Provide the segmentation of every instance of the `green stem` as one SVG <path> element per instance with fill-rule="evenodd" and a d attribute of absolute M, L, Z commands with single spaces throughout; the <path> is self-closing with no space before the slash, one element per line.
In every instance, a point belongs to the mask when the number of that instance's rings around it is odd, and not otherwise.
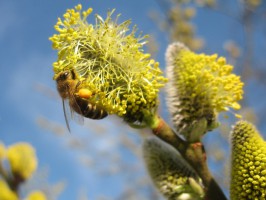
<path fill-rule="evenodd" d="M 186 151 L 188 144 L 186 141 L 181 138 L 176 134 L 173 131 L 165 122 L 163 119 L 156 115 L 154 116 L 153 116 L 150 124 L 148 123 L 149 126 L 152 130 L 154 135 L 155 135 L 164 141 L 171 145 L 175 148 L 183 155 L 184 152 Z"/>

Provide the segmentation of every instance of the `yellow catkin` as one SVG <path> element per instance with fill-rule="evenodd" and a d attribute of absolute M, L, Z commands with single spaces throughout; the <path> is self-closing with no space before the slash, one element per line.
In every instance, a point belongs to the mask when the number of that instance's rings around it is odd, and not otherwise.
<path fill-rule="evenodd" d="M 232 200 L 247 200 L 262 199 L 266 199 L 266 183 L 265 185 L 266 177 L 266 142 L 262 138 L 256 129 L 253 125 L 245 121 L 239 121 L 233 129 L 231 137 L 232 143 L 231 181 L 230 190 L 230 196 Z"/>
<path fill-rule="evenodd" d="M 150 55 L 143 52 L 143 46 L 146 42 L 146 36 L 140 36 L 136 37 L 136 27 L 130 32 L 129 30 L 130 20 L 118 24 L 118 15 L 114 20 L 112 17 L 114 10 L 108 12 L 106 20 L 95 14 L 96 24 L 89 24 L 86 19 L 92 11 L 92 9 L 82 12 L 82 6 L 78 5 L 74 9 L 70 9 L 63 15 L 63 19 L 59 18 L 55 28 L 58 33 L 50 37 L 54 49 L 58 51 L 58 60 L 53 64 L 55 75 L 65 70 L 75 70 L 79 76 L 78 77 L 82 82 L 79 88 L 84 88 L 93 91 L 97 91 L 90 100 L 92 104 L 99 105 L 110 114 L 116 114 L 124 118 L 127 122 L 142 121 L 143 116 L 142 111 L 145 109 L 151 110 L 157 107 L 158 90 L 163 86 L 167 79 L 162 76 L 162 72 L 159 67 L 159 63 L 150 58 Z"/>
<path fill-rule="evenodd" d="M 167 95 L 167 104 L 177 131 L 184 135 L 187 139 L 191 139 L 189 135 L 193 129 L 200 135 L 201 135 L 200 131 L 204 132 L 211 130 L 217 126 L 216 118 L 219 112 L 226 111 L 231 108 L 236 110 L 241 108 L 238 102 L 242 99 L 243 93 L 243 82 L 241 82 L 240 77 L 232 73 L 233 68 L 234 67 L 226 63 L 226 59 L 215 54 L 213 55 L 197 54 L 189 50 L 186 46 L 181 43 L 173 43 L 168 48 L 166 54 L 167 67 L 166 72 L 169 82 L 166 87 Z M 238 114 L 236 117 L 240 117 Z"/>
<path fill-rule="evenodd" d="M 7 158 L 9 162 L 11 169 L 12 173 L 14 176 L 18 176 L 23 179 L 27 179 L 30 178 L 35 171 L 37 167 L 37 158 L 35 153 L 35 149 L 29 144 L 24 142 L 20 142 L 12 145 L 8 147 L 7 152 Z"/>
<path fill-rule="evenodd" d="M 42 191 L 36 190 L 38 191 L 32 191 L 28 196 L 26 199 L 27 200 L 47 200 L 46 196 Z"/>
<path fill-rule="evenodd" d="M 0 179 L 0 199 L 3 200 L 18 200 L 18 197 L 15 192 L 12 191 L 4 180 Z"/>

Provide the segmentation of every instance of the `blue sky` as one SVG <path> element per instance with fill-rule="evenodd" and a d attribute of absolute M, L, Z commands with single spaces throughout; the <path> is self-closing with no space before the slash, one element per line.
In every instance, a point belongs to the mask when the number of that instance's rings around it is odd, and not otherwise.
<path fill-rule="evenodd" d="M 99 159 L 99 152 L 108 153 L 112 152 L 121 154 L 122 160 L 128 163 L 137 161 L 131 153 L 116 144 L 117 132 L 124 132 L 131 138 L 140 143 L 133 130 L 128 128 L 117 119 L 105 119 L 100 122 L 86 120 L 86 126 L 82 127 L 73 123 L 71 136 L 63 137 L 58 137 L 52 134 L 49 130 L 41 128 L 37 123 L 37 119 L 46 118 L 56 123 L 64 125 L 64 120 L 61 102 L 58 96 L 49 96 L 40 91 L 40 87 L 47 88 L 56 94 L 55 84 L 52 79 L 53 75 L 52 64 L 56 59 L 56 51 L 52 50 L 51 42 L 47 39 L 55 33 L 53 27 L 59 16 L 60 18 L 67 8 L 71 8 L 81 2 L 84 8 L 92 7 L 95 13 L 106 16 L 108 9 L 116 8 L 116 13 L 122 13 L 121 20 L 131 19 L 133 24 L 137 24 L 139 29 L 145 34 L 154 34 L 159 44 L 158 60 L 164 67 L 164 53 L 168 42 L 167 35 L 159 30 L 157 25 L 147 16 L 150 11 L 160 9 L 154 0 L 136 0 L 132 1 L 112 0 L 65 1 L 61 0 L 54 1 L 50 0 L 43 1 L 39 0 L 18 1 L 14 0 L 0 0 L 0 49 L 1 55 L 0 70 L 1 80 L 0 89 L 1 93 L 0 102 L 0 139 L 7 145 L 20 141 L 30 142 L 36 149 L 39 160 L 40 169 L 45 166 L 49 166 L 49 182 L 54 183 L 62 180 L 68 182 L 66 187 L 59 199 L 76 199 L 80 189 L 84 187 L 91 200 L 95 199 L 97 195 L 104 194 L 115 197 L 119 192 L 119 188 L 127 177 L 121 178 L 110 175 L 103 178 L 97 174 L 97 168 L 88 168 L 78 164 L 81 151 L 70 149 L 67 145 L 69 141 L 68 137 L 75 137 L 75 134 L 87 141 L 91 146 L 85 148 L 82 154 L 88 152 L 92 160 Z M 243 30 L 238 21 L 223 14 L 204 9 L 200 9 L 196 21 L 198 35 L 207 39 L 205 52 L 224 54 L 223 46 L 224 40 L 233 39 L 241 44 L 245 40 Z M 104 125 L 104 132 L 110 132 L 96 138 L 97 131 Z M 102 161 L 96 161 L 103 166 L 109 164 Z M 134 164 L 139 167 L 143 167 L 140 163 Z M 138 175 L 143 175 L 143 169 Z"/>
<path fill-rule="evenodd" d="M 132 1 L 128 2 L 122 1 L 44 1 L 17 1 L 1 0 L 0 5 L 0 18 L 1 22 L 0 33 L 1 58 L 0 73 L 2 75 L 0 89 L 2 91 L 0 109 L 0 139 L 7 145 L 20 141 L 30 142 L 36 149 L 39 160 L 39 171 L 48 166 L 49 170 L 48 182 L 54 184 L 60 181 L 65 181 L 67 185 L 59 198 L 65 200 L 76 199 L 81 189 L 88 194 L 89 199 L 94 199 L 98 196 L 105 195 L 115 198 L 123 190 L 122 183 L 128 179 L 127 175 L 119 178 L 113 175 L 101 175 L 98 168 L 108 169 L 110 162 L 108 156 L 114 156 L 120 151 L 122 159 L 128 163 L 132 162 L 136 165 L 136 159 L 127 149 L 117 145 L 116 132 L 124 132 L 131 135 L 134 139 L 136 135 L 134 131 L 130 130 L 118 120 L 120 124 L 118 129 L 111 119 L 106 119 L 100 122 L 86 122 L 86 126 L 82 127 L 73 123 L 71 136 L 57 137 L 47 130 L 40 127 L 37 123 L 38 119 L 46 118 L 55 123 L 65 125 L 61 102 L 57 95 L 50 97 L 36 89 L 43 86 L 56 94 L 55 84 L 52 79 L 53 75 L 52 64 L 56 59 L 56 51 L 52 50 L 51 42 L 47 39 L 55 33 L 53 26 L 66 10 L 82 2 L 84 8 L 93 7 L 95 13 L 105 16 L 108 10 L 116 8 L 116 13 L 122 13 L 121 20 L 132 19 L 133 24 L 138 24 L 139 29 L 146 34 L 154 31 L 155 25 L 147 16 L 147 11 L 158 6 L 152 1 Z M 82 150 L 75 150 L 67 145 L 76 137 L 83 138 L 85 145 L 91 145 Z M 92 167 L 88 168 L 80 164 L 80 158 L 84 158 L 86 162 L 91 162 L 101 166 Z M 111 133 L 104 136 L 95 137 L 100 128 Z M 103 159 L 99 158 L 100 153 L 104 154 Z"/>

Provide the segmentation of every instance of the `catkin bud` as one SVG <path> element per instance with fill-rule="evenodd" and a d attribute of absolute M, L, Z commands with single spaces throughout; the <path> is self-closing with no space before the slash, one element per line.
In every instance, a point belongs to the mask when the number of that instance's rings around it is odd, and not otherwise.
<path fill-rule="evenodd" d="M 204 194 L 203 190 L 203 186 L 199 177 L 194 170 L 182 157 L 177 151 L 170 146 L 159 139 L 154 137 L 155 138 L 145 138 L 143 145 L 143 154 L 147 169 L 153 182 L 158 189 L 167 199 L 178 200 L 199 200 L 203 198 Z"/>

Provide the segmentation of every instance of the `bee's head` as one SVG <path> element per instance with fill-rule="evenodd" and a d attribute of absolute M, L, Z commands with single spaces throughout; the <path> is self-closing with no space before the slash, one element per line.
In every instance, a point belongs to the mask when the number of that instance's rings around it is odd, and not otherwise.
<path fill-rule="evenodd" d="M 74 71 L 72 70 L 65 70 L 67 71 L 60 72 L 54 79 L 58 82 L 62 82 L 68 80 L 74 80 L 76 77 L 76 75 Z"/>
<path fill-rule="evenodd" d="M 77 78 L 77 76 L 74 71 L 75 70 L 66 70 L 57 74 L 54 78 L 56 82 L 57 86 L 57 89 L 60 95 L 63 99 L 69 98 L 70 96 L 70 94 L 74 93 L 76 89 L 80 82 Z"/>

